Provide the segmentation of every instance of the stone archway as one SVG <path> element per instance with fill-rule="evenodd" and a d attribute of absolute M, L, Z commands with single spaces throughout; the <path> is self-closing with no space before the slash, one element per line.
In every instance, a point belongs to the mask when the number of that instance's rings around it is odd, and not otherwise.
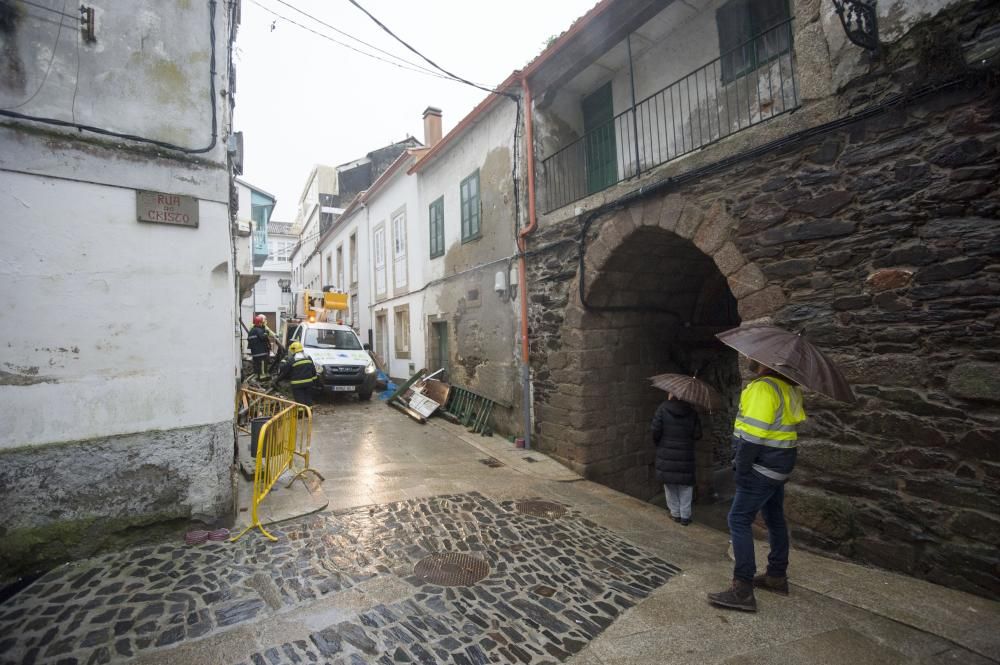
<path fill-rule="evenodd" d="M 541 409 L 539 445 L 591 479 L 646 500 L 660 491 L 652 471 L 653 449 L 649 436 L 649 422 L 664 393 L 650 387 L 647 377 L 664 372 L 694 373 L 718 387 L 726 397 L 723 409 L 703 416 L 705 438 L 698 448 L 698 493 L 703 500 L 713 494 L 714 472 L 728 466 L 731 427 L 738 404 L 740 377 L 737 355 L 715 339 L 715 333 L 770 314 L 785 301 L 780 287 L 769 287 L 761 271 L 744 257 L 729 237 L 735 224 L 719 203 L 705 210 L 688 204 L 680 195 L 651 198 L 595 223 L 588 238 L 583 275 L 579 271 L 570 286 L 558 351 L 548 355 L 548 369 L 566 381 L 559 381 Z M 582 305 L 579 289 L 581 277 L 584 285 Z"/>

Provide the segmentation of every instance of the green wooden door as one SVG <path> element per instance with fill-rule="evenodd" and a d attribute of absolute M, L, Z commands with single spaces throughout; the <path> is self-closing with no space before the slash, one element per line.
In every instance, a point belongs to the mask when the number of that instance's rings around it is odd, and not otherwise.
<path fill-rule="evenodd" d="M 582 108 L 584 121 L 587 192 L 591 193 L 605 189 L 617 182 L 617 160 L 613 112 L 612 89 L 610 82 L 582 100 Z"/>

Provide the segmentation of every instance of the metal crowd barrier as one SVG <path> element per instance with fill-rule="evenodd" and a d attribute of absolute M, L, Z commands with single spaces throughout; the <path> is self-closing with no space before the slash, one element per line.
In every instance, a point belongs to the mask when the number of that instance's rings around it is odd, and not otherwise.
<path fill-rule="evenodd" d="M 312 423 L 312 413 L 309 407 L 292 401 L 244 388 L 240 390 L 237 405 L 237 429 L 251 435 L 253 419 L 267 417 L 268 421 L 261 428 L 256 452 L 250 524 L 230 541 L 236 541 L 248 531 L 256 527 L 272 542 L 278 539 L 265 529 L 260 520 L 258 508 L 285 471 L 292 470 L 294 474 L 287 488 L 309 471 L 324 480 L 322 474 L 310 467 L 310 454 Z M 295 463 L 297 458 L 301 460 L 301 467 Z"/>

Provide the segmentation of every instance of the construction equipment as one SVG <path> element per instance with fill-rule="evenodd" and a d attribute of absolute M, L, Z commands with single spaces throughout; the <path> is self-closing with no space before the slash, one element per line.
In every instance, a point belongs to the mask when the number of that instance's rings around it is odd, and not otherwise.
<path fill-rule="evenodd" d="M 486 436 L 492 436 L 493 431 L 490 420 L 496 402 L 490 398 L 463 387 L 452 385 L 449 395 L 448 402 L 442 412 L 445 417 L 464 426 L 471 432 Z"/>

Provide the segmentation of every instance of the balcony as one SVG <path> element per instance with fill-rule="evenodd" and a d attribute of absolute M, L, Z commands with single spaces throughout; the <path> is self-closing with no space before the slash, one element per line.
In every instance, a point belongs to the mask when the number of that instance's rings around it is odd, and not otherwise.
<path fill-rule="evenodd" d="M 759 33 L 617 114 L 608 121 L 596 126 L 542 160 L 543 210 L 547 213 L 644 173 L 749 128 L 796 109 L 800 103 L 792 45 L 792 16 Z"/>

